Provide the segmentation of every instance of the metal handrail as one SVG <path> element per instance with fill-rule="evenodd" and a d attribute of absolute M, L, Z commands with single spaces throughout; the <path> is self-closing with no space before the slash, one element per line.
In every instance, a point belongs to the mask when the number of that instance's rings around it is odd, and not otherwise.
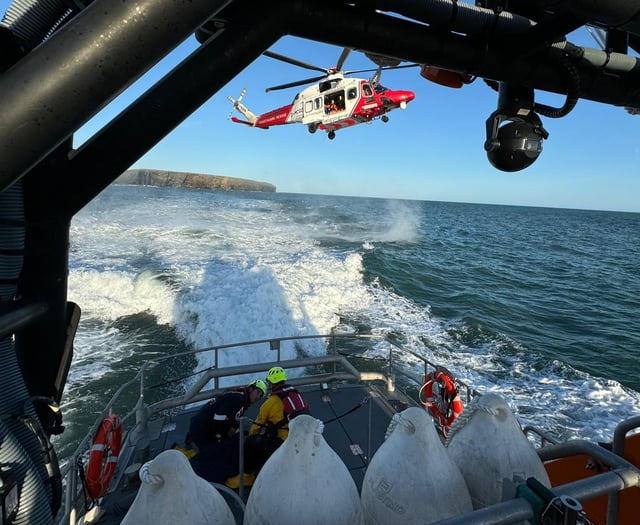
<path fill-rule="evenodd" d="M 620 423 L 615 427 L 612 445 L 612 452 L 620 456 L 624 454 L 625 441 L 627 433 L 632 430 L 640 427 L 640 416 L 636 416 Z M 618 522 L 619 506 L 619 493 L 617 492 L 610 496 L 607 509 L 607 524 L 615 524 Z"/>
<path fill-rule="evenodd" d="M 549 444 L 557 444 L 557 440 L 544 431 L 536 427 L 532 426 L 525 426 L 523 429 L 523 433 L 527 436 L 532 434 L 537 437 L 540 441 L 540 446 L 543 447 Z"/>
<path fill-rule="evenodd" d="M 598 475 L 564 484 L 553 488 L 553 493 L 558 496 L 569 496 L 577 500 L 590 499 L 600 496 L 617 494 L 624 489 L 640 486 L 640 470 L 635 466 L 621 457 L 608 450 L 593 443 L 581 440 L 573 440 L 568 442 L 544 447 L 538 450 L 539 457 L 544 461 L 580 454 L 586 454 L 595 457 L 611 469 Z M 482 525 L 502 523 L 515 523 L 521 520 L 530 520 L 536 516 L 530 500 L 520 496 L 473 512 L 439 521 L 436 525 Z M 615 525 L 618 521 L 608 521 L 608 525 Z"/>

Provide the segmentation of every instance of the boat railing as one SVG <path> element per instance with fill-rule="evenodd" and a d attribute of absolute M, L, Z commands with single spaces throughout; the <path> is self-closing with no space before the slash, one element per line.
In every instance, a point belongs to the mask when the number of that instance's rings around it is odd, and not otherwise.
<path fill-rule="evenodd" d="M 221 379 L 243 374 L 253 374 L 266 371 L 274 365 L 288 369 L 317 367 L 323 372 L 292 377 L 290 383 L 297 386 L 307 384 L 349 380 L 362 381 L 384 381 L 390 390 L 395 389 L 395 374 L 399 374 L 418 386 L 429 372 L 436 369 L 437 365 L 418 353 L 406 348 L 384 335 L 334 332 L 329 334 L 296 336 L 262 339 L 219 345 L 157 357 L 144 363 L 134 378 L 119 387 L 98 417 L 86 436 L 82 439 L 72 457 L 60 470 L 67 487 L 63 515 L 57 523 L 74 523 L 74 507 L 84 488 L 79 485 L 78 468 L 89 449 L 102 420 L 114 411 L 125 392 L 137 387 L 138 395 L 135 407 L 122 417 L 123 424 L 135 417 L 135 423 L 131 425 L 127 439 L 137 439 L 148 431 L 149 421 L 157 414 L 212 398 L 223 390 L 220 385 Z M 149 402 L 147 379 L 150 370 L 168 360 L 212 352 L 213 365 L 201 372 L 199 378 L 183 394 L 153 403 Z M 360 371 L 350 362 L 348 356 L 341 353 L 340 343 L 349 340 L 372 340 L 383 341 L 390 344 L 384 366 L 378 367 L 380 371 Z M 266 343 L 275 354 L 274 360 L 257 363 L 220 367 L 221 353 Z M 303 357 L 284 360 L 281 353 L 282 342 L 312 340 L 324 339 L 328 355 Z M 415 371 L 408 373 L 406 363 L 408 356 L 418 361 L 423 377 L 417 377 Z M 477 393 L 462 381 L 457 381 L 469 400 Z M 204 390 L 212 382 L 213 388 Z M 365 359 L 367 356 L 353 355 Z"/>
<path fill-rule="evenodd" d="M 625 441 L 628 433 L 633 430 L 640 428 L 640 416 L 636 416 L 623 421 L 616 426 L 612 443 L 612 452 L 619 456 L 623 456 L 625 447 Z M 619 502 L 620 498 L 619 493 L 616 492 L 610 496 L 607 511 L 607 523 L 617 523 L 618 521 Z"/>
<path fill-rule="evenodd" d="M 529 438 L 533 438 L 533 441 L 537 443 L 539 447 L 543 447 L 552 444 L 556 444 L 558 441 L 543 430 L 537 427 L 531 426 L 525 426 L 522 430 L 525 435 Z"/>
<path fill-rule="evenodd" d="M 354 334 L 333 332 L 329 334 L 282 337 L 239 342 L 192 350 L 152 359 L 144 363 L 136 377 L 118 390 L 101 415 L 103 418 L 114 405 L 124 390 L 139 380 L 139 395 L 136 407 L 123 417 L 123 421 L 129 420 L 135 413 L 137 425 L 144 425 L 148 418 L 161 411 L 179 407 L 209 399 L 221 392 L 220 380 L 240 374 L 253 374 L 266 371 L 273 366 L 281 366 L 285 368 L 306 368 L 314 366 L 328 366 L 332 368 L 332 372 L 328 374 L 307 375 L 299 379 L 289 381 L 294 384 L 314 383 L 325 381 L 350 379 L 363 380 L 381 380 L 387 382 L 390 389 L 394 388 L 394 379 L 396 374 L 401 374 L 413 383 L 419 385 L 430 370 L 434 370 L 439 366 L 425 357 L 399 344 L 383 335 L 371 334 Z M 147 387 L 145 378 L 150 369 L 169 359 L 198 354 L 211 351 L 213 355 L 213 365 L 200 373 L 199 379 L 182 395 L 150 405 L 147 404 Z M 340 355 L 338 343 L 343 340 L 368 340 L 386 341 L 389 345 L 386 366 L 381 368 L 387 372 L 362 372 L 356 369 L 346 357 Z M 235 350 L 261 344 L 268 344 L 271 351 L 277 352 L 274 360 L 257 363 L 223 367 L 219 366 L 221 352 Z M 282 360 L 281 349 L 282 342 L 308 340 L 311 339 L 323 339 L 327 341 L 328 355 L 287 360 Z M 404 361 L 397 356 L 411 356 L 421 363 L 422 377 L 416 377 L 415 373 L 408 373 L 402 365 Z M 464 392 L 467 402 L 478 393 L 463 381 L 456 379 L 457 383 Z M 213 382 L 213 389 L 203 390 L 209 382 Z M 100 422 L 99 418 L 91 432 L 95 432 Z"/>
<path fill-rule="evenodd" d="M 123 422 L 135 416 L 135 421 L 126 437 L 132 441 L 144 436 L 151 418 L 157 414 L 208 399 L 220 393 L 220 380 L 240 374 L 257 374 L 277 365 L 287 369 L 305 368 L 307 373 L 297 376 L 293 373 L 289 382 L 295 385 L 313 384 L 347 380 L 364 381 L 383 381 L 390 390 L 394 390 L 396 374 L 400 374 L 416 385 L 420 385 L 427 374 L 439 366 L 420 354 L 404 347 L 382 335 L 333 333 L 326 335 L 277 338 L 222 345 L 159 358 L 145 362 L 136 376 L 117 390 L 86 436 L 79 445 L 71 460 L 61 472 L 67 485 L 64 514 L 56 523 L 75 523 L 75 505 L 79 502 L 84 489 L 79 484 L 77 466 L 88 450 L 101 421 L 112 411 L 125 391 L 137 386 L 139 395 L 135 408 L 123 417 Z M 609 494 L 607 524 L 617 524 L 619 492 L 627 488 L 640 486 L 640 470 L 622 457 L 625 436 L 631 430 L 640 427 L 640 417 L 626 421 L 617 428 L 611 450 L 581 440 L 557 445 L 542 431 L 533 427 L 525 427 L 525 432 L 537 435 L 543 444 L 537 451 L 543 461 L 579 454 L 587 454 L 601 461 L 609 470 L 593 477 L 554 487 L 553 492 L 573 500 L 588 499 Z M 153 403 L 148 402 L 146 376 L 151 368 L 170 358 L 207 351 L 213 352 L 214 365 L 201 372 L 199 377 L 183 394 Z M 507 523 L 535 518 L 535 507 L 540 503 L 532 500 L 526 490 L 516 498 L 472 513 L 443 521 L 441 525 Z M 382 340 L 390 345 L 382 366 L 377 365 L 375 371 L 362 371 L 352 364 L 349 357 L 367 358 L 360 354 L 342 353 L 340 342 L 352 339 Z M 219 367 L 220 352 L 258 344 L 268 344 L 270 349 L 276 352 L 274 360 L 246 365 Z M 280 350 L 283 341 L 321 338 L 326 341 L 327 355 L 283 359 Z M 479 394 L 463 382 L 458 380 L 461 389 L 466 391 L 467 400 Z M 407 357 L 418 362 L 422 377 L 411 363 L 407 365 Z M 212 382 L 213 388 L 204 390 Z M 563 504 L 560 497 L 556 503 Z"/>
<path fill-rule="evenodd" d="M 125 421 L 135 414 L 137 432 L 144 433 L 149 419 L 157 413 L 210 399 L 221 392 L 221 379 L 236 376 L 240 374 L 246 375 L 264 372 L 274 366 L 280 366 L 286 369 L 308 369 L 312 367 L 322 367 L 330 371 L 317 374 L 307 374 L 292 378 L 288 381 L 295 386 L 345 380 L 370 381 L 385 381 L 390 390 L 394 390 L 396 374 L 400 374 L 414 384 L 419 385 L 430 370 L 434 370 L 439 366 L 422 355 L 404 347 L 383 335 L 373 334 L 357 334 L 333 332 L 329 334 L 271 338 L 220 345 L 153 360 L 144 364 L 140 379 L 140 395 L 135 409 L 124 417 Z M 213 365 L 200 373 L 200 377 L 181 395 L 152 404 L 147 404 L 145 394 L 144 371 L 151 366 L 173 357 L 213 351 Z M 339 343 L 346 340 L 374 340 L 383 341 L 389 344 L 388 353 L 380 372 L 364 372 L 353 366 L 348 357 L 340 353 Z M 220 353 L 268 343 L 269 349 L 277 353 L 274 360 L 248 364 L 220 367 Z M 287 360 L 282 359 L 281 350 L 282 342 L 308 340 L 310 339 L 324 339 L 327 343 L 327 355 L 303 357 Z M 419 361 L 423 377 L 416 377 L 415 371 L 411 374 L 403 364 L 409 356 Z M 463 381 L 457 380 L 459 386 L 465 393 L 466 401 L 479 394 Z M 205 390 L 206 385 L 213 382 L 213 388 Z"/>

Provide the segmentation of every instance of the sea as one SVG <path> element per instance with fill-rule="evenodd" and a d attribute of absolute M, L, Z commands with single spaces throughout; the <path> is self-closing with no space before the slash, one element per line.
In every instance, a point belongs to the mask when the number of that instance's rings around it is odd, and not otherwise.
<path fill-rule="evenodd" d="M 414 352 L 444 366 L 480 393 L 493 392 L 504 397 L 523 426 L 536 426 L 557 439 L 582 438 L 609 442 L 617 423 L 640 412 L 640 214 L 616 212 L 279 193 L 239 192 L 113 185 L 105 190 L 72 219 L 70 246 L 69 299 L 80 305 L 82 314 L 75 340 L 73 361 L 61 403 L 66 431 L 54 440 L 60 459 L 69 458 L 104 406 L 122 384 L 133 379 L 144 362 L 166 356 L 241 341 L 296 335 L 328 334 L 333 330 L 387 335 Z M 184 391 L 212 361 L 212 351 L 175 360 L 169 368 L 145 379 L 160 394 Z M 299 350 L 312 355 L 326 352 L 320 339 L 299 345 L 282 345 L 282 358 L 293 358 Z M 225 353 L 223 365 L 274 358 L 265 347 L 252 354 Z M 362 357 L 374 360 L 388 355 L 388 344 L 372 340 Z M 404 365 L 408 376 L 421 377 L 422 365 L 409 359 Z M 134 402 L 138 394 L 135 382 L 129 400 Z"/>

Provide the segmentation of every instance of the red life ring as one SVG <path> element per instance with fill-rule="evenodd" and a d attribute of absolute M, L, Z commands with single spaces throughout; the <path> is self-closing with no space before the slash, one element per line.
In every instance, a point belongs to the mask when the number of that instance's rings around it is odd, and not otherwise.
<path fill-rule="evenodd" d="M 438 422 L 442 428 L 446 431 L 460 414 L 463 410 L 463 405 L 460 397 L 458 388 L 453 378 L 448 374 L 441 370 L 437 370 L 424 377 L 424 383 L 419 392 L 419 397 L 421 402 Z M 439 387 L 434 391 L 435 384 Z"/>
<path fill-rule="evenodd" d="M 86 482 L 88 495 L 94 500 L 102 496 L 108 488 L 110 480 L 115 471 L 122 443 L 122 425 L 120 416 L 113 414 L 103 419 L 94 438 L 90 453 L 86 476 Z"/>

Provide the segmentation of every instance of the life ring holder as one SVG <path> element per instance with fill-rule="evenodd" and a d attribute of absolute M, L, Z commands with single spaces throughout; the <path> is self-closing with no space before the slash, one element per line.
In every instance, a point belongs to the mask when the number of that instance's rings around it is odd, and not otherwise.
<path fill-rule="evenodd" d="M 433 372 L 431 372 L 424 377 L 424 382 L 418 393 L 419 400 L 427 409 L 441 427 L 445 433 L 449 429 L 451 425 L 463 410 L 463 405 L 459 394 L 459 390 L 452 376 L 440 369 L 437 369 Z M 442 406 L 443 399 L 434 393 L 434 385 L 437 384 L 439 389 L 445 392 L 449 400 L 446 406 Z"/>
<path fill-rule="evenodd" d="M 101 421 L 93 441 L 89 457 L 86 475 L 86 489 L 90 498 L 95 501 L 107 491 L 111 479 L 115 471 L 122 443 L 122 425 L 121 418 L 115 414 L 110 414 Z"/>

